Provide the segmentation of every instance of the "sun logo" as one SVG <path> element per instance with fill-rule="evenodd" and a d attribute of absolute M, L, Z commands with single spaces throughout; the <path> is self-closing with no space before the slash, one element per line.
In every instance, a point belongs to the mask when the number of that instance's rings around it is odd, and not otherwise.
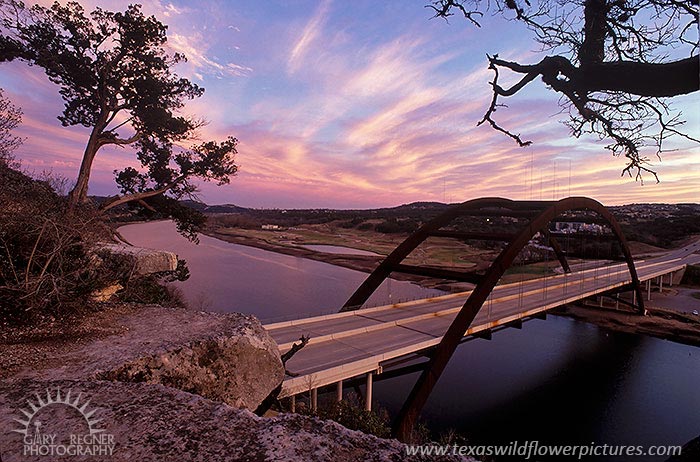
<path fill-rule="evenodd" d="M 37 392 L 36 397 L 37 401 L 27 400 L 28 408 L 20 410 L 27 420 L 13 419 L 24 427 L 23 428 L 11 430 L 24 435 L 25 439 L 33 437 L 40 438 L 40 433 L 41 421 L 34 421 L 34 432 L 30 428 L 32 423 L 37 414 L 42 410 L 49 406 L 56 405 L 66 406 L 74 409 L 80 413 L 85 420 L 88 427 L 90 435 L 101 433 L 106 430 L 98 428 L 95 425 L 103 419 L 91 417 L 99 409 L 95 408 L 91 410 L 88 407 L 90 403 L 89 399 L 81 404 L 82 393 L 80 393 L 71 401 L 71 390 L 62 395 L 60 389 L 57 389 L 54 397 L 48 388 L 44 399 Z"/>

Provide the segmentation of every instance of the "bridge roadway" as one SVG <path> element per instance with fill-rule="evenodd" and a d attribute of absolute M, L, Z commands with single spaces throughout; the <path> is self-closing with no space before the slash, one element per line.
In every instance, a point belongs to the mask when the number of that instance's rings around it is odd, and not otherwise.
<path fill-rule="evenodd" d="M 438 342 L 472 291 L 459 293 L 401 303 L 269 324 L 264 326 L 278 344 L 281 352 L 285 352 L 303 335 L 311 336 L 309 343 L 286 363 L 287 370 L 299 375 L 285 377 L 280 397 L 292 396 L 338 382 L 342 391 L 342 380 L 366 374 L 370 385 L 372 372 L 381 372 L 388 362 L 434 347 Z M 575 272 L 496 286 L 464 336 L 470 336 L 550 310 L 556 307 L 627 285 L 631 282 L 626 263 L 618 263 Z M 640 281 L 646 281 L 646 290 L 650 296 L 652 280 L 661 288 L 665 284 L 671 283 L 673 273 L 682 269 L 688 264 L 700 264 L 700 240 L 686 247 L 659 257 L 635 262 Z"/>

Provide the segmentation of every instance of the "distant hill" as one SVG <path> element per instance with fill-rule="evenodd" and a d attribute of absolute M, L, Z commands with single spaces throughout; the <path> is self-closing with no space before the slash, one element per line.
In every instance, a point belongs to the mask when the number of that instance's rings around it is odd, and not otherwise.
<path fill-rule="evenodd" d="M 242 207 L 233 204 L 229 204 L 209 205 L 203 202 L 196 201 L 190 200 L 183 200 L 179 202 L 186 206 L 204 213 L 245 213 L 249 209 Z"/>
<path fill-rule="evenodd" d="M 219 216 L 215 219 L 220 225 L 256 229 L 267 223 L 285 227 L 292 227 L 304 224 L 318 224 L 336 222 L 336 225 L 344 228 L 375 229 L 380 232 L 411 232 L 423 223 L 438 215 L 452 205 L 439 202 L 415 202 L 392 207 L 369 209 L 333 209 L 325 208 L 303 209 L 265 209 L 241 207 L 234 204 L 223 204 L 209 205 L 200 201 L 186 200 L 180 202 L 186 206 L 207 214 Z M 700 235 L 700 205 L 691 203 L 675 204 L 644 203 L 608 207 L 619 222 L 628 240 L 664 248 L 668 248 L 693 235 Z M 104 201 L 107 197 L 93 197 L 98 203 Z"/>
<path fill-rule="evenodd" d="M 210 206 L 206 204 L 188 201 L 187 205 L 206 213 L 215 214 L 236 214 L 238 218 L 221 219 L 219 225 L 252 228 L 258 228 L 265 224 L 271 224 L 283 227 L 292 227 L 304 224 L 318 224 L 335 222 L 337 226 L 344 228 L 371 229 L 385 233 L 407 233 L 417 229 L 420 225 L 440 214 L 451 205 L 438 202 L 415 202 L 394 207 L 371 209 L 357 209 L 353 210 L 320 208 L 312 209 L 268 209 L 246 208 L 230 204 Z M 700 234 L 700 204 L 631 204 L 629 205 L 608 207 L 618 220 L 628 240 L 664 248 L 668 248 L 691 236 Z"/>
<path fill-rule="evenodd" d="M 449 207 L 452 204 L 446 204 L 438 202 L 414 202 L 412 203 L 399 205 L 399 206 L 389 208 L 373 209 L 380 211 L 392 211 L 396 212 L 409 211 L 441 211 Z"/>
<path fill-rule="evenodd" d="M 269 209 L 254 209 L 238 206 L 234 204 L 223 204 L 209 205 L 203 202 L 188 200 L 181 201 L 181 203 L 186 206 L 206 213 L 245 213 L 249 212 L 268 213 L 305 213 L 336 212 L 340 214 L 365 213 L 374 213 L 383 212 L 393 215 L 404 212 L 429 211 L 442 211 L 451 205 L 438 202 L 415 202 L 392 207 L 388 207 L 372 209 L 342 209 L 320 208 L 298 209 L 283 209 L 279 208 Z"/>

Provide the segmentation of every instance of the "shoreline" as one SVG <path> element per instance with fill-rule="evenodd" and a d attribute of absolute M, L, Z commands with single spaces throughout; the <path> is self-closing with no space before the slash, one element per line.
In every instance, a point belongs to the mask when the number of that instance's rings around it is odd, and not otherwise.
<path fill-rule="evenodd" d="M 299 246 L 278 244 L 265 240 L 253 238 L 246 236 L 220 233 L 215 230 L 206 229 L 202 234 L 229 243 L 243 245 L 286 255 L 309 259 L 338 266 L 368 274 L 386 257 L 383 256 L 334 254 L 319 252 Z M 448 284 L 444 280 L 405 274 L 392 275 L 392 279 L 414 283 L 428 289 L 436 289 L 448 292 L 465 290 L 465 283 Z M 474 287 L 470 283 L 469 288 Z"/>
<path fill-rule="evenodd" d="M 700 347 L 700 317 L 671 310 L 651 307 L 647 308 L 647 316 L 642 317 L 632 312 L 617 311 L 611 308 L 590 307 L 580 304 L 564 306 L 553 309 L 552 314 L 596 325 L 601 328 L 617 332 L 648 336 L 696 347 Z"/>
<path fill-rule="evenodd" d="M 700 347 L 700 317 L 663 308 L 651 307 L 647 309 L 648 315 L 642 318 L 634 313 L 596 307 L 587 307 L 582 303 L 562 306 L 552 311 L 553 315 L 562 316 L 593 324 L 608 330 L 650 336 L 683 344 Z M 367 273 L 369 274 L 384 257 L 354 255 L 330 254 L 315 251 L 297 246 L 279 244 L 246 236 L 221 233 L 208 229 L 203 234 L 226 242 L 243 245 L 292 256 L 310 259 Z M 393 276 L 391 278 L 412 282 L 425 288 L 442 290 L 449 292 L 468 290 L 474 286 L 465 288 L 465 283 L 447 283 L 443 280 L 407 275 Z"/>

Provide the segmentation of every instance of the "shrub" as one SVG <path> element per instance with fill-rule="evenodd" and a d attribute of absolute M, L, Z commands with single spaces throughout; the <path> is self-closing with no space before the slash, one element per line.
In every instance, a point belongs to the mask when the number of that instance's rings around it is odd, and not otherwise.
<path fill-rule="evenodd" d="M 339 225 L 342 228 L 348 229 L 356 227 L 364 222 L 364 218 L 357 216 L 349 220 L 342 221 Z"/>
<path fill-rule="evenodd" d="M 387 234 L 400 233 L 412 233 L 419 227 L 419 223 L 415 220 L 410 218 L 401 219 L 389 218 L 380 223 L 375 226 L 375 230 L 378 232 Z"/>
<path fill-rule="evenodd" d="M 124 277 L 121 282 L 124 288 L 118 295 L 120 301 L 129 302 L 164 305 L 184 308 L 188 306 L 180 290 L 166 283 L 177 281 L 184 281 L 188 279 L 190 274 L 185 260 L 178 260 L 177 269 L 172 272 L 153 273 L 145 276 L 135 277 Z"/>
<path fill-rule="evenodd" d="M 0 249 L 0 321 L 14 323 L 33 320 L 39 317 L 55 317 L 85 308 L 87 299 L 106 277 L 110 277 L 122 262 L 109 261 L 96 271 L 92 264 L 96 257 L 91 251 L 91 243 L 109 236 L 109 230 L 99 219 L 97 213 L 88 207 L 72 213 L 67 212 L 65 199 L 57 195 L 46 182 L 36 181 L 0 162 Z"/>
<path fill-rule="evenodd" d="M 157 274 L 142 278 L 133 278 L 134 261 L 129 257 L 120 257 L 100 251 L 97 243 L 110 241 L 112 233 L 97 210 L 89 204 L 69 211 L 66 198 L 56 194 L 46 181 L 37 181 L 10 167 L 4 162 L 0 162 L 0 325 L 35 323 L 82 313 L 97 306 L 92 297 L 95 292 L 118 283 L 125 287 L 124 294 L 126 299 L 154 303 L 174 300 L 171 291 L 157 283 L 165 277 L 177 279 L 187 278 L 185 263 L 180 263 L 175 274 Z"/>
<path fill-rule="evenodd" d="M 320 407 L 315 413 L 303 406 L 299 409 L 300 413 L 308 415 L 314 415 L 320 418 L 332 420 L 339 423 L 347 428 L 360 431 L 383 438 L 388 438 L 391 434 L 390 421 L 388 413 L 382 409 L 378 411 L 368 411 L 355 400 L 351 398 L 336 402 Z"/>

